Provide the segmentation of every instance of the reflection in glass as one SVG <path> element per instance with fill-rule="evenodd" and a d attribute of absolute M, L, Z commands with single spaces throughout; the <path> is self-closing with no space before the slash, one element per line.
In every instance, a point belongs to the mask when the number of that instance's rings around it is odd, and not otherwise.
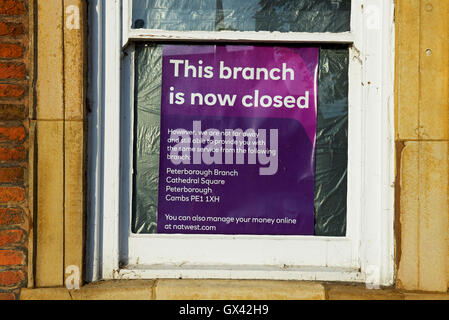
<path fill-rule="evenodd" d="M 291 32 L 344 32 L 350 30 L 351 1 L 346 0 L 219 0 L 133 0 L 133 29 L 155 29 L 175 31 L 268 31 Z"/>

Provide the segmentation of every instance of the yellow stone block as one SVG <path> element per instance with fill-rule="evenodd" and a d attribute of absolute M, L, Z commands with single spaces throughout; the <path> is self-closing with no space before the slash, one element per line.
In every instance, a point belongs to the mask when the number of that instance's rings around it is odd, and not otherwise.
<path fill-rule="evenodd" d="M 157 282 L 155 289 L 155 299 L 158 300 L 325 300 L 325 295 L 324 287 L 318 283 L 312 283 L 293 281 L 259 281 L 215 280 L 161 280 Z"/>
<path fill-rule="evenodd" d="M 85 21 L 85 1 L 81 0 L 64 0 L 64 16 L 65 20 L 64 33 L 64 75 L 65 117 L 66 120 L 83 120 L 84 116 L 85 86 L 86 65 L 85 64 Z"/>
<path fill-rule="evenodd" d="M 449 210 L 448 203 L 449 163 L 448 154 L 449 142 L 420 142 L 419 193 L 420 200 L 419 203 L 419 252 L 420 256 L 419 263 L 419 290 L 445 292 L 447 291 L 447 271 L 449 267 L 447 263 L 448 245 L 448 229 L 449 231 L 448 218 Z"/>
<path fill-rule="evenodd" d="M 60 120 L 64 119 L 64 109 L 63 88 L 64 80 L 63 33 L 63 9 L 61 0 L 37 0 L 37 49 L 39 54 L 37 56 L 37 72 L 36 95 L 37 101 L 36 113 L 37 119 L 50 120 Z"/>
<path fill-rule="evenodd" d="M 21 300 L 152 300 L 153 296 L 152 290 L 153 290 L 154 281 L 150 280 L 140 280 L 122 281 L 108 281 L 90 284 L 82 287 L 78 290 L 69 290 L 63 287 L 53 288 L 29 289 L 22 289 L 20 297 Z"/>
<path fill-rule="evenodd" d="M 84 238 L 85 233 L 84 228 L 84 182 L 85 158 L 84 149 L 84 124 L 80 121 L 65 121 L 65 173 L 65 200 L 64 204 L 65 216 L 65 224 L 64 228 L 65 234 L 65 244 L 64 248 L 65 256 L 65 270 L 71 266 L 77 266 L 81 273 L 84 263 L 83 264 L 84 247 L 85 243 Z M 82 274 L 78 279 L 82 280 Z M 69 276 L 66 272 L 65 277 Z"/>
<path fill-rule="evenodd" d="M 429 1 L 421 1 L 421 13 L 420 22 L 421 26 L 420 37 L 420 81 L 420 108 L 419 112 L 420 132 L 420 138 L 425 139 L 449 139 L 449 31 L 449 1 Z"/>
<path fill-rule="evenodd" d="M 395 75 L 396 93 L 396 136 L 398 140 L 437 139 L 449 139 L 449 41 L 449 1 L 397 0 L 396 5 L 396 71 Z"/>
<path fill-rule="evenodd" d="M 425 293 L 404 293 L 404 299 L 407 300 L 449 300 L 449 294 L 443 294 Z"/>
<path fill-rule="evenodd" d="M 419 257 L 418 242 L 419 240 L 417 236 L 419 223 L 419 217 L 418 213 L 419 203 L 419 186 L 418 182 L 419 172 L 418 156 L 419 152 L 419 146 L 417 142 L 406 142 L 402 150 L 397 150 L 397 152 L 402 152 L 400 159 L 400 179 L 398 187 L 400 190 L 400 198 L 395 201 L 399 201 L 400 215 L 400 226 L 396 227 L 396 232 L 400 232 L 400 243 L 396 243 L 399 247 L 396 252 L 399 263 L 397 274 L 397 287 L 409 290 L 418 290 L 418 265 Z"/>
<path fill-rule="evenodd" d="M 37 287 L 54 287 L 63 285 L 64 253 L 64 146 L 63 142 L 64 136 L 64 127 L 62 121 L 38 121 L 36 129 L 37 141 L 37 156 L 38 160 L 37 169 L 37 188 L 36 193 L 37 199 L 36 228 L 36 272 L 35 281 Z"/>
<path fill-rule="evenodd" d="M 401 140 L 418 138 L 419 116 L 419 56 L 420 46 L 419 48 L 419 41 L 414 41 L 419 33 L 420 28 L 419 21 L 419 16 L 420 0 L 398 0 L 396 3 L 396 36 L 396 71 L 395 75 L 396 91 L 396 137 Z"/>
<path fill-rule="evenodd" d="M 361 286 L 347 285 L 330 285 L 327 289 L 328 300 L 402 300 L 403 296 L 398 292 L 391 289 L 376 289 L 370 290 L 366 288 Z"/>
<path fill-rule="evenodd" d="M 154 281 L 150 280 L 133 280 L 131 281 L 108 281 L 90 284 L 81 288 L 80 290 L 71 290 L 71 295 L 74 300 L 153 300 L 153 291 Z"/>
<path fill-rule="evenodd" d="M 44 288 L 40 289 L 21 289 L 20 300 L 72 300 L 71 296 L 69 292 L 66 288 Z"/>
<path fill-rule="evenodd" d="M 402 153 L 400 169 L 400 228 L 399 266 L 397 276 L 397 287 L 409 290 L 447 292 L 448 249 L 448 232 L 449 228 L 448 221 L 448 179 L 449 175 L 448 164 L 448 142 L 442 141 L 423 141 L 419 142 L 407 142 Z"/>

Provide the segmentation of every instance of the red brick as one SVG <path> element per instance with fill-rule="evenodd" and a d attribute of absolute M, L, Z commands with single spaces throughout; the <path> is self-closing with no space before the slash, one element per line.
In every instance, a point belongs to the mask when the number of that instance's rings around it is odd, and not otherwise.
<path fill-rule="evenodd" d="M 19 120 L 24 120 L 27 116 L 27 111 L 25 106 L 21 105 L 0 104 L 0 118 L 2 121 Z"/>
<path fill-rule="evenodd" d="M 24 52 L 22 45 L 16 44 L 0 43 L 0 58 L 19 58 L 23 56 L 23 52 Z"/>
<path fill-rule="evenodd" d="M 24 5 L 23 1 L 15 0 L 3 0 L 1 1 L 0 2 L 0 14 L 7 15 L 21 15 L 25 13 L 26 11 L 25 5 Z"/>
<path fill-rule="evenodd" d="M 22 24 L 18 23 L 0 22 L 0 36 L 7 36 L 16 37 L 24 34 L 24 28 Z"/>
<path fill-rule="evenodd" d="M 4 231 L 0 231 L 0 247 L 4 247 L 10 245 L 16 245 L 22 242 L 24 238 L 24 232 L 21 230 L 2 230 Z"/>
<path fill-rule="evenodd" d="M 23 183 L 24 179 L 24 169 L 22 168 L 14 167 L 12 168 L 0 168 L 0 183 Z"/>
<path fill-rule="evenodd" d="M 20 142 L 24 140 L 26 136 L 26 132 L 24 127 L 22 126 L 18 126 L 20 127 L 0 127 L 0 142 Z"/>
<path fill-rule="evenodd" d="M 15 300 L 15 295 L 13 293 L 9 292 L 10 293 L 6 292 L 2 292 L 4 293 L 0 293 L 0 301 Z"/>
<path fill-rule="evenodd" d="M 24 265 L 25 263 L 25 257 L 22 251 L 16 250 L 0 250 L 0 265 L 3 266 L 17 266 Z"/>
<path fill-rule="evenodd" d="M 17 187 L 0 187 L 0 202 L 4 203 L 13 202 L 20 202 L 24 200 L 25 198 L 25 191 L 23 188 Z"/>
<path fill-rule="evenodd" d="M 0 161 L 18 161 L 25 160 L 27 155 L 27 151 L 25 147 L 21 146 L 20 146 L 16 148 L 0 148 Z"/>
<path fill-rule="evenodd" d="M 9 84 L 0 84 L 0 98 L 19 98 L 23 96 L 25 92 L 25 88 L 21 86 L 17 85 Z"/>
<path fill-rule="evenodd" d="M 24 220 L 24 215 L 22 210 L 21 209 L 13 208 L 0 208 L 0 225 L 6 226 L 23 224 Z"/>
<path fill-rule="evenodd" d="M 0 63 L 0 79 L 24 79 L 26 76 L 25 64 L 4 63 Z"/>
<path fill-rule="evenodd" d="M 10 270 L 12 271 L 6 271 L 0 272 L 0 286 L 7 287 L 11 287 L 20 285 L 24 282 L 25 278 L 23 271 L 16 271 Z"/>

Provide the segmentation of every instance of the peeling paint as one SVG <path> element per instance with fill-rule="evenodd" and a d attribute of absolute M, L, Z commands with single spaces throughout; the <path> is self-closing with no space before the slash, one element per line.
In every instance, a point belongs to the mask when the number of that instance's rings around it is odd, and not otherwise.
<path fill-rule="evenodd" d="M 401 243 L 402 239 L 401 228 L 401 223 L 400 219 L 401 215 L 401 208 L 400 204 L 401 194 L 401 183 L 400 179 L 401 169 L 401 163 L 403 151 L 407 144 L 403 141 L 396 141 L 396 161 L 395 184 L 395 216 L 394 223 L 395 245 L 396 252 L 395 257 L 395 266 L 397 271 L 398 269 L 402 254 L 402 250 Z"/>

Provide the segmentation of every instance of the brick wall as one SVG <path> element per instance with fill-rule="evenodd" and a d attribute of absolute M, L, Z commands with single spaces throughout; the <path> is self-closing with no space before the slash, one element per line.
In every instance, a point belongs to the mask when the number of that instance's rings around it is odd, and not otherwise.
<path fill-rule="evenodd" d="M 29 69 L 29 14 L 28 1 L 22 0 L 0 0 L 0 300 L 18 298 L 20 288 L 26 285 L 27 279 L 26 261 L 27 257 L 26 242 L 30 228 L 27 179 L 29 140 L 28 134 L 29 130 Z"/>

